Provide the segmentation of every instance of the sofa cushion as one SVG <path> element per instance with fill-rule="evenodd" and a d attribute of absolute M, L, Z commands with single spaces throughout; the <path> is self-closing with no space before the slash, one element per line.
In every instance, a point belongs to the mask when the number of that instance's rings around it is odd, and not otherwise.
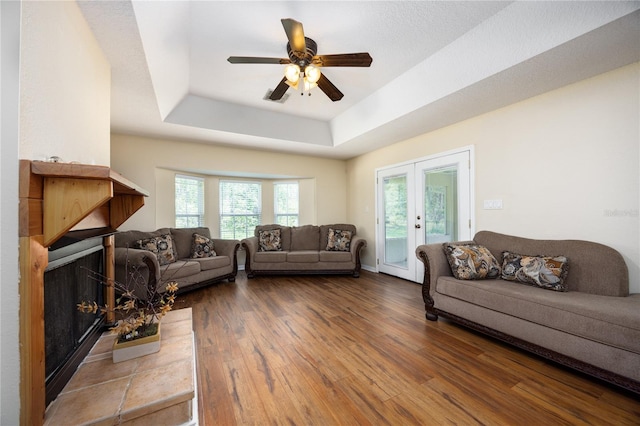
<path fill-rule="evenodd" d="M 231 264 L 231 259 L 227 256 L 216 256 L 214 257 L 206 257 L 202 258 L 192 259 L 191 260 L 199 263 L 202 271 L 210 270 L 220 268 L 227 266 Z"/>
<path fill-rule="evenodd" d="M 171 228 L 171 233 L 174 240 L 174 247 L 177 259 L 186 259 L 191 258 L 193 245 L 193 234 L 195 233 L 211 239 L 210 229 L 206 227 L 193 227 L 191 228 Z"/>
<path fill-rule="evenodd" d="M 217 255 L 214 248 L 214 244 L 212 240 L 207 237 L 197 233 L 193 233 L 192 241 L 191 258 L 195 259 L 213 257 Z"/>
<path fill-rule="evenodd" d="M 443 247 L 453 275 L 458 279 L 474 280 L 475 279 L 495 278 L 499 276 L 500 272 L 500 267 L 497 261 L 490 251 L 484 246 L 473 244 L 464 244 L 444 243 Z"/>
<path fill-rule="evenodd" d="M 527 286 L 504 280 L 482 280 L 474 281 L 458 280 L 452 277 L 439 277 L 436 284 L 436 292 L 434 298 L 438 307 L 438 297 L 447 296 L 544 326 L 640 354 L 640 317 L 637 313 L 637 307 L 640 300 L 640 293 L 625 297 L 603 296 L 571 291 L 567 292 L 550 292 L 534 286 Z"/>
<path fill-rule="evenodd" d="M 568 291 L 564 283 L 568 272 L 568 265 L 567 258 L 563 256 L 531 256 L 502 251 L 503 258 L 502 275 L 501 277 L 506 280 L 520 282 L 535 285 L 539 287 L 559 291 Z"/>
<path fill-rule="evenodd" d="M 173 241 L 171 234 L 165 234 L 135 241 L 134 248 L 150 251 L 156 255 L 159 265 L 166 265 L 176 261 L 174 250 Z"/>
<path fill-rule="evenodd" d="M 326 249 L 328 251 L 349 251 L 352 237 L 352 231 L 339 229 L 329 228 L 328 236 L 327 240 Z"/>
<path fill-rule="evenodd" d="M 323 251 L 325 250 L 319 252 L 319 260 L 322 262 L 352 262 L 352 256 L 351 252 L 337 251 Z"/>
<path fill-rule="evenodd" d="M 319 255 L 317 250 L 308 250 L 306 251 L 291 251 L 287 253 L 286 261 L 292 263 L 315 263 L 319 261 Z"/>
<path fill-rule="evenodd" d="M 258 263 L 279 263 L 286 262 L 287 258 L 287 252 L 283 251 L 259 251 L 253 254 L 253 260 Z"/>
<path fill-rule="evenodd" d="M 272 229 L 270 230 L 261 230 L 258 237 L 259 247 L 260 251 L 282 251 L 281 234 L 280 229 Z"/>
<path fill-rule="evenodd" d="M 200 273 L 201 270 L 199 262 L 192 260 L 179 260 L 170 264 L 162 266 L 161 268 L 162 281 L 166 282 L 171 280 L 178 279 L 191 276 Z"/>
<path fill-rule="evenodd" d="M 161 228 L 155 231 L 142 231 L 134 230 L 118 232 L 114 235 L 114 242 L 116 247 L 129 247 L 134 248 L 134 243 L 138 240 L 146 239 L 152 237 L 164 235 L 171 233 L 170 228 Z"/>
<path fill-rule="evenodd" d="M 280 229 L 280 234 L 282 249 L 284 251 L 289 251 L 291 248 L 291 227 L 287 226 L 283 226 L 278 224 L 269 224 L 265 225 L 257 225 L 254 231 L 254 235 L 259 238 L 260 231 L 275 229 Z"/>
<path fill-rule="evenodd" d="M 320 249 L 324 250 L 326 249 L 326 245 L 328 241 L 329 235 L 329 230 L 332 229 L 346 230 L 351 231 L 352 239 L 356 234 L 356 227 L 351 224 L 329 224 L 325 225 L 320 225 Z"/>
<path fill-rule="evenodd" d="M 567 275 L 565 283 L 569 291 L 576 291 L 609 296 L 627 296 L 629 292 L 629 272 L 624 258 L 617 250 L 602 244 L 588 241 L 576 240 L 538 240 L 506 235 L 489 231 L 479 231 L 474 237 L 475 242 L 488 248 L 502 265 L 501 252 L 507 250 L 514 253 L 561 254 L 569 259 L 571 263 L 571 272 Z"/>
<path fill-rule="evenodd" d="M 320 227 L 313 225 L 303 225 L 303 226 L 291 228 L 291 251 L 310 250 L 319 250 L 320 248 L 319 244 L 320 232 Z"/>

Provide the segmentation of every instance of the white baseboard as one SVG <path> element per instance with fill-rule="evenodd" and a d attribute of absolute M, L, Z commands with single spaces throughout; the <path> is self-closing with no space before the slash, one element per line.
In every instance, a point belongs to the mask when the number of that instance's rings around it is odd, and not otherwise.
<path fill-rule="evenodd" d="M 361 265 L 361 269 L 371 272 L 375 273 L 379 273 L 378 272 L 377 268 L 366 265 Z"/>

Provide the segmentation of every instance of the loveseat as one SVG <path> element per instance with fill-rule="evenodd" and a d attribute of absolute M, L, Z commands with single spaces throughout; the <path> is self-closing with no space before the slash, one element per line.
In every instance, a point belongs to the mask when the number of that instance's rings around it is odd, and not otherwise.
<path fill-rule="evenodd" d="M 356 235 L 356 226 L 349 224 L 286 226 L 273 224 L 256 226 L 254 236 L 242 240 L 242 245 L 246 253 L 245 270 L 249 278 L 262 274 L 350 274 L 358 278 L 361 269 L 360 252 L 366 245 L 366 240 Z"/>
<path fill-rule="evenodd" d="M 441 316 L 534 353 L 640 394 L 640 294 L 629 294 L 628 270 L 623 257 L 615 250 L 599 243 L 576 240 L 535 240 L 480 230 L 470 241 L 451 243 L 422 245 L 416 248 L 416 255 L 424 264 L 425 275 L 422 290 L 427 319 L 435 321 Z M 495 265 L 485 257 L 485 247 L 495 259 Z"/>
<path fill-rule="evenodd" d="M 177 283 L 179 293 L 224 280 L 234 281 L 237 274 L 237 252 L 240 246 L 240 240 L 211 239 L 210 230 L 204 226 L 195 228 L 162 228 L 151 232 L 133 230 L 115 233 L 115 277 L 117 282 L 135 284 L 137 295 L 144 298 L 145 287 L 156 285 L 159 293 L 164 292 L 167 283 L 172 281 Z"/>

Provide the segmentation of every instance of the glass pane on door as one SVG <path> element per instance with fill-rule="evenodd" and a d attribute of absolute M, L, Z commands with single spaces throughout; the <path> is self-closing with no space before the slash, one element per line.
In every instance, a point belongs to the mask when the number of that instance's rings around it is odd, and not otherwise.
<path fill-rule="evenodd" d="M 426 244 L 430 244 L 451 241 L 456 241 L 458 238 L 458 196 L 457 192 L 458 186 L 457 181 L 458 169 L 457 164 L 437 169 L 426 170 L 423 172 L 424 206 L 424 217 L 423 224 L 424 236 Z"/>
<path fill-rule="evenodd" d="M 408 215 L 407 206 L 407 176 L 404 175 L 385 177 L 383 181 L 384 213 L 384 242 L 385 246 L 384 255 L 384 263 L 392 265 L 407 268 L 407 262 Z"/>

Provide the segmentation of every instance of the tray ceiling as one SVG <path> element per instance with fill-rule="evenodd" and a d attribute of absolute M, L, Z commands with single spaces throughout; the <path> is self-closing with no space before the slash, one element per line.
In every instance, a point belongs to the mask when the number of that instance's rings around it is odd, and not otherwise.
<path fill-rule="evenodd" d="M 78 1 L 85 16 L 112 67 L 112 132 L 308 154 L 336 158 L 349 158 L 640 60 L 640 2 L 621 2 L 389 1 L 322 2 L 308 1 L 268 2 L 230 1 Z M 279 19 L 292 18 L 303 23 L 305 34 L 318 42 L 318 54 L 369 52 L 374 59 L 370 68 L 325 68 L 321 71 L 346 95 L 340 102 L 331 102 L 318 88 L 306 97 L 289 88 L 284 104 L 263 99 L 268 90 L 273 90 L 283 76 L 283 65 L 228 64 L 228 55 L 286 57 L 286 36 Z"/>

